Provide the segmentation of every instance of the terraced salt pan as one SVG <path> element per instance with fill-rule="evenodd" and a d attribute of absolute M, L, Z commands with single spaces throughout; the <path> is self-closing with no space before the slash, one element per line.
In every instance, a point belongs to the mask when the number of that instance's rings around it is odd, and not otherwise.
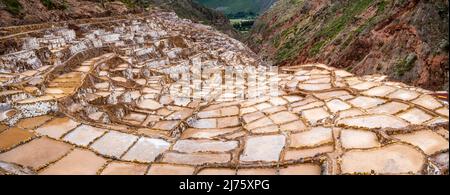
<path fill-rule="evenodd" d="M 83 124 L 70 129 L 65 124 L 55 131 L 47 129 L 40 134 L 34 131 L 55 116 L 19 121 L 16 127 L 6 127 L 0 123 L 0 146 L 7 151 L 0 154 L 0 161 L 4 160 L 33 168 L 40 172 L 61 173 L 68 169 L 67 173 L 110 174 L 271 174 L 319 174 L 326 173 L 341 174 L 339 167 L 346 172 L 376 170 L 381 173 L 404 173 L 405 169 L 415 171 L 415 150 L 425 157 L 440 170 L 427 169 L 423 172 L 430 174 L 444 172 L 448 167 L 448 131 L 444 125 L 434 126 L 431 134 L 416 135 L 417 125 L 408 129 L 409 124 L 418 124 L 425 129 L 429 126 L 448 121 L 448 106 L 429 95 L 433 92 L 397 83 L 384 81 L 387 76 L 369 75 L 361 77 L 321 64 L 313 64 L 283 67 L 284 72 L 271 81 L 279 81 L 278 97 L 262 96 L 255 99 L 239 100 L 234 97 L 252 97 L 249 92 L 261 93 L 270 87 L 268 80 L 256 81 L 236 75 L 236 84 L 223 84 L 191 67 L 198 61 L 209 66 L 203 69 L 220 74 L 227 67 L 245 68 L 260 64 L 260 60 L 252 59 L 241 45 L 235 47 L 233 40 L 205 32 L 206 28 L 197 26 L 185 20 L 178 20 L 174 15 L 152 14 L 150 18 L 139 26 L 143 33 L 168 32 L 165 36 L 177 36 L 177 41 L 152 35 L 151 41 L 141 36 L 139 43 L 150 41 L 148 46 L 157 48 L 149 56 L 134 54 L 147 50 L 122 40 L 115 43 L 122 56 L 112 59 L 104 59 L 115 55 L 105 55 L 86 60 L 80 66 L 63 69 L 52 82 L 37 78 L 25 85 L 23 91 L 5 92 L 0 98 L 11 104 L 17 113 L 32 117 L 43 114 L 60 115 L 67 114 L 77 118 L 73 121 L 104 128 L 99 129 Z M 193 92 L 194 88 L 203 86 L 211 92 L 201 92 L 196 100 L 176 94 L 169 87 L 179 87 L 184 84 L 190 86 L 185 92 Z M 191 82 L 170 74 L 193 72 L 199 77 Z M 40 70 L 31 70 L 19 76 L 25 79 L 28 75 L 43 76 Z M 24 93 L 39 94 L 41 88 L 46 94 L 29 99 Z M 138 32 L 125 29 L 124 38 Z M 126 26 L 135 22 L 125 21 L 116 25 Z M 46 140 L 39 144 L 28 139 Z M 387 132 L 377 128 L 396 128 Z M 218 89 L 230 90 L 219 94 Z M 229 80 L 234 80 L 234 76 L 225 76 Z M 185 43 L 180 49 L 178 41 Z M 359 156 L 368 163 L 357 160 Z M 318 164 L 302 164 L 306 161 Z M 331 129 L 322 132 L 316 129 Z M 35 138 L 35 133 L 44 137 Z M 392 149 L 392 144 L 401 146 Z M 231 91 L 241 89 L 242 93 Z M 85 156 L 85 162 L 79 162 Z"/>
<path fill-rule="evenodd" d="M 432 96 L 428 95 L 422 95 L 422 96 L 418 98 L 411 102 L 413 102 L 413 103 L 424 107 L 428 109 L 433 110 L 442 106 L 442 104 L 434 98 Z"/>
<path fill-rule="evenodd" d="M 150 175 L 191 175 L 194 173 L 195 169 L 194 167 L 181 165 L 161 164 L 152 164 L 149 169 L 149 170 L 147 174 Z"/>
<path fill-rule="evenodd" d="M 401 111 L 408 109 L 409 107 L 408 105 L 403 103 L 397 102 L 393 101 L 395 102 L 390 102 L 376 107 L 368 110 L 368 113 L 375 114 L 395 114 L 400 112 Z"/>
<path fill-rule="evenodd" d="M 385 103 L 385 100 L 377 98 L 367 97 L 363 96 L 359 96 L 349 101 L 349 103 L 356 107 L 357 107 L 361 108 L 366 109 L 377 106 L 378 105 Z"/>
<path fill-rule="evenodd" d="M 170 148 L 170 143 L 164 140 L 160 139 L 155 139 L 142 137 L 137 141 L 123 157 L 124 160 L 134 161 L 145 162 L 153 162 L 158 156 Z"/>
<path fill-rule="evenodd" d="M 337 125 L 352 127 L 357 128 L 367 128 L 371 129 L 376 128 L 404 128 L 408 126 L 410 124 L 405 121 L 397 117 L 390 115 L 364 115 L 362 116 L 357 116 L 348 118 L 344 118 L 337 121 Z"/>
<path fill-rule="evenodd" d="M 325 84 L 299 84 L 298 87 L 299 89 L 307 91 L 320 91 L 324 90 L 329 89 L 331 88 L 331 84 L 327 84 L 329 83 Z"/>
<path fill-rule="evenodd" d="M 361 93 L 364 95 L 369 96 L 380 97 L 384 97 L 389 94 L 395 91 L 397 88 L 390 86 L 382 85 L 384 86 L 375 87 Z"/>
<path fill-rule="evenodd" d="M 306 158 L 310 158 L 329 153 L 334 151 L 334 149 L 333 145 L 326 145 L 317 147 L 312 148 L 298 149 L 287 150 L 284 156 L 284 160 L 288 161 L 291 160 L 298 160 Z"/>
<path fill-rule="evenodd" d="M 350 108 L 351 108 L 351 106 L 343 101 L 338 99 L 334 99 L 327 102 L 326 103 L 327 106 L 332 113 L 335 113 L 339 111 L 346 110 Z"/>
<path fill-rule="evenodd" d="M 40 175 L 95 175 L 102 167 L 107 161 L 103 158 L 98 156 L 92 152 L 87 150 L 75 149 L 66 156 L 52 165 L 39 172 Z"/>
<path fill-rule="evenodd" d="M 162 162 L 179 164 L 184 165 L 194 165 L 215 164 L 221 164 L 229 162 L 231 159 L 231 154 L 225 153 L 218 154 L 202 153 L 187 154 L 170 152 L 165 154 L 164 155 L 162 161 Z"/>
<path fill-rule="evenodd" d="M 111 131 L 100 138 L 93 143 L 90 147 L 94 150 L 102 154 L 107 156 L 111 156 L 116 158 L 120 158 L 122 154 L 124 154 L 126 151 L 138 138 L 137 136 L 127 134 L 114 131 Z"/>
<path fill-rule="evenodd" d="M 184 131 L 181 136 L 181 139 L 192 138 L 204 139 L 205 138 L 213 138 L 217 136 L 221 136 L 222 135 L 231 133 L 236 131 L 240 129 L 240 127 L 236 127 L 238 128 L 234 128 L 214 129 L 200 129 L 190 128 Z"/>
<path fill-rule="evenodd" d="M 405 89 L 400 89 L 390 94 L 388 97 L 394 99 L 398 99 L 406 101 L 412 100 L 418 97 L 420 94 L 414 91 L 409 90 Z"/>
<path fill-rule="evenodd" d="M 35 130 L 38 133 L 42 135 L 46 135 L 52 138 L 58 139 L 66 133 L 73 129 L 77 127 L 80 123 L 74 121 L 69 118 L 65 117 L 66 118 L 56 118 L 47 123 L 40 127 Z"/>
<path fill-rule="evenodd" d="M 362 90 L 366 90 L 371 88 L 377 86 L 378 84 L 374 82 L 362 82 L 364 83 L 360 83 L 355 85 L 350 86 L 351 88 L 362 91 Z"/>
<path fill-rule="evenodd" d="M 278 161 L 281 151 L 285 144 L 285 137 L 281 135 L 271 135 L 267 136 L 256 136 L 248 137 L 246 141 L 245 149 L 239 159 L 244 162 L 261 161 Z"/>
<path fill-rule="evenodd" d="M 302 114 L 302 116 L 311 124 L 315 124 L 319 122 L 321 120 L 328 118 L 330 115 L 324 108 L 321 107 L 317 108 L 303 111 Z"/>
<path fill-rule="evenodd" d="M 316 127 L 318 128 L 312 128 L 311 130 L 295 134 L 292 134 L 290 138 L 290 147 L 296 148 L 317 146 L 333 142 L 333 138 L 332 129 L 330 128 Z"/>
<path fill-rule="evenodd" d="M 87 147 L 92 141 L 104 134 L 106 131 L 102 129 L 97 128 L 86 125 L 81 125 L 71 132 L 64 137 L 63 140 L 67 141 L 74 144 Z"/>
<path fill-rule="evenodd" d="M 41 138 L 35 139 L 28 143 L 17 147 L 7 152 L 0 154 L 0 161 L 2 161 L 19 164 L 21 165 L 30 167 L 36 170 L 43 167 L 49 163 L 53 162 L 57 160 L 62 157 L 70 151 L 72 146 L 63 142 L 55 141 L 45 137 Z"/>
<path fill-rule="evenodd" d="M 418 147 L 423 150 L 425 154 L 430 155 L 432 155 L 439 151 L 448 150 L 449 146 L 449 141 L 444 138 L 440 136 L 440 135 L 429 130 L 421 130 L 423 131 L 419 131 L 408 134 L 402 134 L 391 136 L 402 141 L 409 143 Z"/>
<path fill-rule="evenodd" d="M 181 152 L 189 153 L 202 152 L 227 152 L 235 149 L 239 146 L 237 141 L 223 141 L 203 140 L 178 140 L 173 147 L 173 151 L 174 150 Z"/>
<path fill-rule="evenodd" d="M 110 162 L 105 168 L 102 172 L 101 175 L 145 175 L 147 171 L 148 165 L 139 164 L 135 163 L 121 162 Z"/>
<path fill-rule="evenodd" d="M 397 116 L 404 119 L 412 124 L 421 124 L 433 118 L 431 116 L 420 109 L 414 108 L 410 110 L 409 110 L 398 115 Z"/>
<path fill-rule="evenodd" d="M 378 141 L 378 139 L 375 133 L 369 131 L 353 130 L 342 130 L 340 134 L 341 143 L 343 148 L 350 149 L 358 149 L 371 148 L 378 147 L 381 145 Z"/>
<path fill-rule="evenodd" d="M 298 116 L 289 112 L 285 111 L 284 112 L 280 112 L 269 116 L 269 118 L 277 124 L 281 124 L 297 120 L 299 120 Z"/>
<path fill-rule="evenodd" d="M 319 165 L 311 164 L 299 164 L 297 165 L 292 165 L 285 167 L 279 169 L 279 174 L 282 175 L 320 175 L 321 173 L 321 168 Z"/>
<path fill-rule="evenodd" d="M 425 157 L 422 153 L 409 146 L 402 144 L 392 144 L 381 148 L 365 150 L 354 150 L 347 152 L 342 156 L 341 169 L 343 174 L 364 173 L 371 173 L 372 171 L 377 174 L 408 174 L 406 173 L 420 174 L 426 162 Z"/>

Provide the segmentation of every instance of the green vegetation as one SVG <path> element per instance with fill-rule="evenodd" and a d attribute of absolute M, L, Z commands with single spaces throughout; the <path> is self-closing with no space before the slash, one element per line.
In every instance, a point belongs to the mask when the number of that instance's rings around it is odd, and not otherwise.
<path fill-rule="evenodd" d="M 309 54 L 311 55 L 309 56 L 314 56 L 318 54 L 323 46 L 327 43 L 325 40 L 324 40 L 317 42 L 311 49 Z"/>
<path fill-rule="evenodd" d="M 375 0 L 357 0 L 347 3 L 336 3 L 326 11 L 332 15 L 336 13 L 342 13 L 339 17 L 321 18 L 311 18 L 306 24 L 297 23 L 281 32 L 274 35 L 271 41 L 277 49 L 277 52 L 275 56 L 276 63 L 278 63 L 295 58 L 306 45 L 309 41 L 308 37 L 315 37 L 316 41 L 312 44 L 308 53 L 309 57 L 313 57 L 320 53 L 323 48 L 338 37 L 341 32 L 353 24 L 355 17 L 364 12 Z M 302 0 L 285 0 L 272 9 L 274 13 L 278 10 L 284 10 L 285 14 L 273 21 L 273 26 L 272 30 L 276 31 L 291 20 L 297 13 L 302 13 L 303 5 L 299 5 L 306 2 Z M 371 18 L 362 25 L 345 37 L 343 43 L 340 43 L 341 49 L 345 49 L 351 42 L 353 38 L 374 24 L 376 18 Z M 386 3 L 382 2 L 379 6 L 383 10 L 385 9 Z M 318 31 L 314 30 L 319 26 L 321 27 Z M 267 18 L 274 18 L 272 15 Z M 309 32 L 316 32 L 312 34 Z"/>
<path fill-rule="evenodd" d="M 18 15 L 22 9 L 22 7 L 20 3 L 16 0 L 1 0 L 2 3 L 6 6 L 6 10 L 12 14 L 14 15 Z"/>
<path fill-rule="evenodd" d="M 119 0 L 129 8 L 132 8 L 136 7 L 135 1 L 131 0 Z"/>
<path fill-rule="evenodd" d="M 417 59 L 417 56 L 413 53 L 411 53 L 402 60 L 400 62 L 399 61 L 395 67 L 395 73 L 396 75 L 401 77 L 402 76 L 407 72 L 411 70 L 414 66 Z"/>
<path fill-rule="evenodd" d="M 369 7 L 369 5 L 374 1 L 372 0 L 357 0 L 356 2 L 352 3 L 352 5 L 344 10 L 343 15 L 330 23 L 323 29 L 319 32 L 317 36 L 321 37 L 322 41 L 318 42 L 313 46 L 313 50 L 310 52 L 311 56 L 315 56 L 322 48 L 324 46 L 329 42 L 335 38 L 339 33 L 351 23 L 353 18 L 357 15 L 361 13 Z"/>
<path fill-rule="evenodd" d="M 247 16 L 250 15 L 257 15 L 261 12 L 266 10 L 275 1 L 273 0 L 197 0 L 199 3 L 204 5 L 207 7 L 221 11 L 231 18 L 245 18 L 241 16 L 243 14 Z M 230 16 L 236 15 L 237 13 L 237 16 L 233 17 Z"/>
<path fill-rule="evenodd" d="M 67 5 L 65 1 L 64 1 L 61 3 L 56 3 L 51 0 L 41 0 L 41 3 L 50 10 L 63 10 L 67 9 Z"/>
<path fill-rule="evenodd" d="M 254 21 L 261 12 L 269 8 L 276 0 L 195 0 L 199 3 L 207 7 L 223 13 L 231 20 L 231 24 L 234 28 L 242 33 L 246 33 L 250 30 L 253 25 Z"/>
<path fill-rule="evenodd" d="M 248 32 L 250 30 L 254 23 L 254 20 L 250 19 L 230 19 L 230 22 L 232 26 L 236 29 L 241 32 Z"/>
<path fill-rule="evenodd" d="M 355 37 L 359 36 L 365 29 L 369 29 L 374 25 L 382 18 L 384 10 L 385 12 L 387 1 L 382 1 L 378 3 L 377 11 L 376 15 L 367 20 L 364 24 L 360 25 L 357 29 L 353 31 L 349 34 L 344 42 L 341 46 L 341 50 L 345 49 L 353 41 Z"/>

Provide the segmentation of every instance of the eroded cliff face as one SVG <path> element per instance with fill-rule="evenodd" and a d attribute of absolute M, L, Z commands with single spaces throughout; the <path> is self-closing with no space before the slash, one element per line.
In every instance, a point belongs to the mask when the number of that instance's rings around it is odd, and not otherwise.
<path fill-rule="evenodd" d="M 334 1 L 326 0 L 311 1 L 295 0 L 280 0 L 273 7 L 257 20 L 248 42 L 253 49 L 279 65 L 295 65 L 300 63 L 313 62 L 327 63 L 335 67 L 343 68 L 359 75 L 376 74 L 386 74 L 391 79 L 433 90 L 448 90 L 448 52 L 449 47 L 448 38 L 449 34 L 448 21 L 448 2 L 443 0 L 431 1 L 420 1 L 416 0 L 402 1 L 380 0 L 357 0 L 353 1 L 343 0 Z"/>

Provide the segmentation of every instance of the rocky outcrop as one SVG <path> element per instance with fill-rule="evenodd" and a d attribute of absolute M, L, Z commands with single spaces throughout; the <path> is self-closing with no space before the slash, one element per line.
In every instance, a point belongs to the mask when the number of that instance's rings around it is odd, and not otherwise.
<path fill-rule="evenodd" d="M 328 0 L 309 1 L 297 0 L 280 0 L 267 12 L 257 20 L 247 42 L 257 52 L 279 65 L 295 65 L 300 63 L 313 62 L 327 63 L 335 67 L 343 68 L 359 75 L 376 74 L 383 74 L 388 75 L 390 79 L 433 90 L 448 90 L 449 27 L 448 2 L 443 0 L 435 1 L 423 1 L 359 0 L 355 1 L 343 0 L 334 1 Z"/>

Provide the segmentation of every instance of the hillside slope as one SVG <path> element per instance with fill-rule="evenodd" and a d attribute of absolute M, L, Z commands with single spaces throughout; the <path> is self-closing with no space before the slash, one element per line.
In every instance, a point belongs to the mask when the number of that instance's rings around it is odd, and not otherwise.
<path fill-rule="evenodd" d="M 280 0 L 269 10 L 257 20 L 247 42 L 257 52 L 279 65 L 292 65 L 308 62 L 320 62 L 329 64 L 336 67 L 344 68 L 359 75 L 374 74 L 379 73 L 388 75 L 392 80 L 399 80 L 413 85 L 435 90 L 448 90 L 448 77 L 449 26 L 448 2 L 443 0 L 429 1 L 412 0 L 408 1 L 378 0 L 320 0 L 314 1 L 292 0 Z"/>
<path fill-rule="evenodd" d="M 176 12 L 178 16 L 182 18 L 186 18 L 194 21 L 208 25 L 213 26 L 217 29 L 235 38 L 239 38 L 239 34 L 231 25 L 228 18 L 222 13 L 208 8 L 192 0 L 147 0 L 153 5 L 160 7 L 167 10 Z"/>
<path fill-rule="evenodd" d="M 190 19 L 194 21 L 206 24 L 211 25 L 235 38 L 238 34 L 229 23 L 229 20 L 221 13 L 207 8 L 190 0 L 101 0 L 0 0 L 0 27 L 5 26 L 20 25 L 47 22 L 49 21 L 53 22 L 73 19 L 88 18 L 111 16 L 121 15 L 131 13 L 139 13 L 145 11 L 144 7 L 158 7 L 176 12 L 181 17 Z"/>
<path fill-rule="evenodd" d="M 270 6 L 277 0 L 222 0 L 196 0 L 200 3 L 210 8 L 216 9 L 222 11 L 226 14 L 235 14 L 239 12 L 252 12 L 256 14 L 257 14 L 266 10 L 270 8 Z"/>

